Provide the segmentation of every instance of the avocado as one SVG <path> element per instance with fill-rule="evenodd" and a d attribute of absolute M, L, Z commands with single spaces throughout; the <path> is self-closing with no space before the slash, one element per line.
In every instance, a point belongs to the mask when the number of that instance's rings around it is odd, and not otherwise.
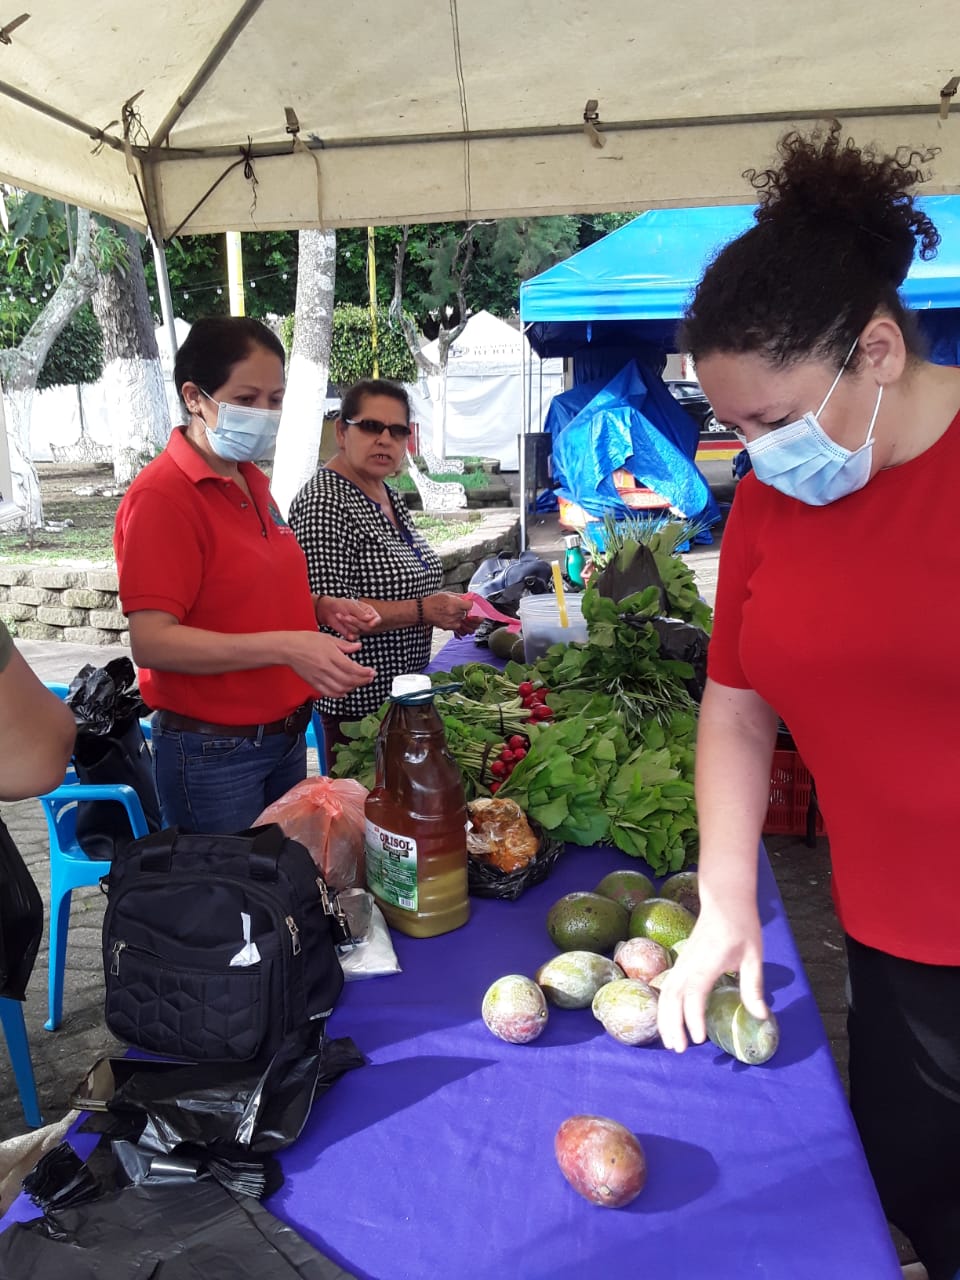
<path fill-rule="evenodd" d="M 611 950 L 615 944 L 628 936 L 630 915 L 622 905 L 598 894 L 587 892 L 573 892 L 558 900 L 551 908 L 547 918 L 547 929 L 554 944 L 562 951 L 580 950 L 601 953 Z"/>
<path fill-rule="evenodd" d="M 516 636 L 505 625 L 497 628 L 489 634 L 487 641 L 490 652 L 496 657 L 502 659 L 510 659 L 515 642 Z"/>
<path fill-rule="evenodd" d="M 618 902 L 626 909 L 630 911 L 654 895 L 655 889 L 653 881 L 643 873 L 633 870 L 617 870 L 606 875 L 595 887 L 594 892 Z"/>

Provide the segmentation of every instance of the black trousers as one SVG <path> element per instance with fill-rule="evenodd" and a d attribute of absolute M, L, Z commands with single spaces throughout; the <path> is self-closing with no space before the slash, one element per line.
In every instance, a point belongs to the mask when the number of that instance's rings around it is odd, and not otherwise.
<path fill-rule="evenodd" d="M 846 938 L 851 992 L 848 1020 L 851 1107 L 885 1214 L 909 1239 L 933 1280 L 953 1280 L 960 1275 L 960 967 L 934 966 L 901 959 Z"/>

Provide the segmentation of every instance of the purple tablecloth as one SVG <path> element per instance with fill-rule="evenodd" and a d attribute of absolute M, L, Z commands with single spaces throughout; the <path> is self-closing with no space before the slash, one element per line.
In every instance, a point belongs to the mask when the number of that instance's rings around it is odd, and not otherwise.
<path fill-rule="evenodd" d="M 658 1046 L 631 1048 L 613 1041 L 587 1011 L 552 1010 L 545 1032 L 531 1045 L 511 1046 L 492 1037 L 479 1017 L 482 996 L 490 982 L 507 973 L 529 974 L 555 952 L 544 927 L 549 906 L 567 891 L 592 888 L 611 868 L 637 865 L 614 849 L 569 849 L 548 879 L 514 903 L 474 900 L 471 921 L 461 930 L 429 941 L 394 936 L 402 974 L 348 984 L 331 1021 L 332 1034 L 353 1036 L 370 1065 L 343 1078 L 317 1105 L 300 1141 L 281 1155 L 286 1183 L 267 1205 L 356 1276 L 378 1280 L 589 1280 L 622 1274 L 668 1280 L 803 1280 L 830 1275 L 899 1280 L 899 1266 L 766 857 L 761 857 L 760 896 L 765 934 L 767 987 L 782 1028 L 781 1049 L 767 1066 L 744 1068 L 707 1043 L 677 1057 Z M 553 1140 L 561 1121 L 577 1112 L 612 1116 L 638 1134 L 648 1156 L 648 1186 L 630 1206 L 617 1212 L 589 1206 L 565 1183 L 554 1161 Z M 474 645 L 460 643 L 443 651 L 444 666 L 477 655 Z M 21 1197 L 4 1222 L 32 1215 Z"/>

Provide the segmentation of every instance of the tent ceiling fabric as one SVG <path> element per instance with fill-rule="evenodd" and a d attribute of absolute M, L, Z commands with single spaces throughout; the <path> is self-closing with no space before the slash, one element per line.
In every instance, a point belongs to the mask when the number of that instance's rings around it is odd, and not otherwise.
<path fill-rule="evenodd" d="M 905 20 L 902 4 L 881 0 L 865 15 L 861 5 L 808 0 L 801 20 L 782 6 L 735 0 L 721 6 L 688 0 L 666 5 L 620 0 L 602 6 L 577 0 L 364 0 L 347 7 L 327 0 L 171 0 L 145 5 L 116 0 L 30 0 L 30 17 L 0 42 L 0 180 L 70 200 L 143 227 L 146 207 L 159 234 L 406 222 L 440 219 L 740 202 L 750 197 L 740 171 L 768 160 L 783 129 L 828 113 L 838 113 L 854 136 L 884 145 L 940 146 L 929 192 L 960 191 L 960 105 L 944 123 L 937 118 L 941 90 L 955 72 L 948 39 L 956 18 L 953 0 L 919 0 Z M 604 147 L 595 146 L 583 124 L 586 102 L 596 98 Z M 0 31 L 18 17 L 27 0 L 2 0 Z M 285 109 L 292 108 L 303 146 L 295 149 Z"/>

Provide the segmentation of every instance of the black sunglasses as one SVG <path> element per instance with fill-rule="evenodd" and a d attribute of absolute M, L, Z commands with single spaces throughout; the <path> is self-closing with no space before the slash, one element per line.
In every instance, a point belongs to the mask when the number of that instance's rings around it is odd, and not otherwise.
<path fill-rule="evenodd" d="M 344 425 L 357 427 L 366 434 L 373 436 L 379 436 L 384 430 L 388 431 L 393 439 L 397 440 L 409 438 L 411 434 L 411 428 L 404 424 L 388 424 L 372 419 L 353 420 L 343 419 Z"/>

